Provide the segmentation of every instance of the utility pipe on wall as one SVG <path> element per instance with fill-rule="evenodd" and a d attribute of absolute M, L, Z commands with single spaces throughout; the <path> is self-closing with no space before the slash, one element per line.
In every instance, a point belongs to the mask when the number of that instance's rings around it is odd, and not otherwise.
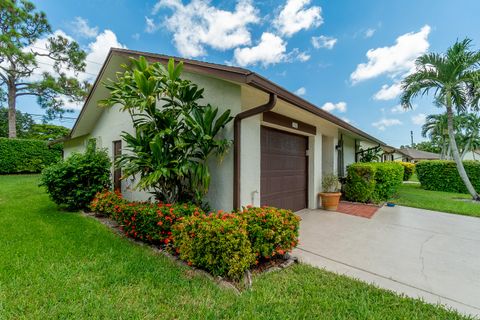
<path fill-rule="evenodd" d="M 241 174 L 241 122 L 243 119 L 251 117 L 265 112 L 270 111 L 275 107 L 277 100 L 277 95 L 271 92 L 269 96 L 269 101 L 265 104 L 256 107 L 245 111 L 240 113 L 235 116 L 234 123 L 234 175 L 233 198 L 233 209 L 240 209 L 240 196 L 241 184 L 240 180 Z"/>

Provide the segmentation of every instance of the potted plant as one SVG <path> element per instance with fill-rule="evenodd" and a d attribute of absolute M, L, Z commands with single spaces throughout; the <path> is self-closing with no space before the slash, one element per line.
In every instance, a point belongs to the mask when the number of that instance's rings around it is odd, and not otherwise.
<path fill-rule="evenodd" d="M 321 198 L 322 208 L 325 210 L 333 211 L 337 210 L 339 202 L 341 196 L 341 192 L 339 192 L 341 186 L 339 180 L 337 176 L 333 174 L 328 174 L 323 177 L 322 182 L 322 188 L 323 192 L 319 193 Z"/>

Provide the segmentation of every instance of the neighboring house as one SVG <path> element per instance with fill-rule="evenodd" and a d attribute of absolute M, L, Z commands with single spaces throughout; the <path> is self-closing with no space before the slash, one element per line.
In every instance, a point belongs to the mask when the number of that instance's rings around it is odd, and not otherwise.
<path fill-rule="evenodd" d="M 211 184 L 207 199 L 213 208 L 227 210 L 246 205 L 269 205 L 295 210 L 318 207 L 318 192 L 322 191 L 321 183 L 323 174 L 337 173 L 343 177 L 347 165 L 355 162 L 360 144 L 365 143 L 374 146 L 385 146 L 383 142 L 310 103 L 257 74 L 245 69 L 185 59 L 174 58 L 185 63 L 183 77 L 205 88 L 204 99 L 221 110 L 230 109 L 236 119 L 227 126 L 222 134 L 228 138 L 234 140 L 234 145 L 222 161 L 212 160 L 210 164 L 211 172 Z M 109 92 L 102 84 L 106 79 L 115 79 L 115 73 L 121 71 L 121 64 L 128 63 L 129 58 L 143 56 L 149 60 L 167 63 L 169 56 L 112 48 L 68 138 L 64 143 L 65 157 L 75 151 L 83 151 L 88 139 L 95 138 L 99 147 L 106 148 L 113 158 L 126 147 L 121 140 L 122 131 L 134 133 L 129 113 L 119 111 L 118 105 L 108 109 L 98 107 L 98 101 L 107 97 Z M 130 178 L 120 181 L 118 173 L 114 173 L 112 168 L 112 176 L 115 184 L 128 199 L 141 200 L 149 197 L 148 193 L 134 190 L 135 181 Z"/>
<path fill-rule="evenodd" d="M 396 153 L 403 155 L 401 161 L 415 163 L 422 160 L 438 160 L 440 159 L 440 155 L 436 153 L 433 153 L 414 149 L 410 148 L 404 148 L 400 149 L 396 149 Z M 398 159 L 393 159 L 396 160 Z"/>
<path fill-rule="evenodd" d="M 480 149 L 478 149 L 474 151 L 467 152 L 464 157 L 463 160 L 473 160 L 480 161 Z"/>

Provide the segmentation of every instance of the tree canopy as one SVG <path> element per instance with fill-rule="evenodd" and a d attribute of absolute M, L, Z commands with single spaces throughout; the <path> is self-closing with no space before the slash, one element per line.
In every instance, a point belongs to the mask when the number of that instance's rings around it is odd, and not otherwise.
<path fill-rule="evenodd" d="M 454 43 L 444 54 L 434 53 L 427 53 L 416 59 L 416 70 L 402 81 L 401 105 L 405 108 L 411 108 L 413 99 L 419 96 L 423 96 L 432 92 L 435 103 L 438 107 L 445 108 L 449 141 L 450 148 L 459 173 L 473 199 L 480 200 L 480 196 L 472 185 L 463 165 L 456 140 L 455 129 L 455 113 L 466 113 L 470 111 L 478 112 L 479 108 L 480 96 L 480 51 L 472 50 L 470 38 Z"/>
<path fill-rule="evenodd" d="M 16 127 L 16 103 L 18 98 L 24 96 L 35 96 L 39 105 L 46 110 L 46 118 L 51 119 L 61 115 L 68 110 L 64 108 L 67 103 L 83 100 L 89 85 L 85 82 L 79 81 L 77 75 L 85 69 L 85 61 L 86 53 L 80 48 L 79 44 L 66 36 L 59 33 L 53 33 L 44 12 L 38 11 L 32 3 L 26 0 L 1 0 L 0 8 L 0 97 L 8 101 L 9 137 L 13 138 L 17 136 Z M 46 66 L 50 67 L 51 71 L 46 71 Z M 40 46 L 41 41 L 44 45 Z"/>

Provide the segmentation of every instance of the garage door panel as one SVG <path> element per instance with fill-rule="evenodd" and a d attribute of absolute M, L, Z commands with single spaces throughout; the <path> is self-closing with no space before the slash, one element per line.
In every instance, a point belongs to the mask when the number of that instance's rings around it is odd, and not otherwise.
<path fill-rule="evenodd" d="M 306 152 L 309 138 L 262 126 L 261 152 L 261 204 L 266 205 L 295 210 L 299 210 L 307 207 L 307 183 L 308 177 L 307 173 L 308 169 Z"/>

